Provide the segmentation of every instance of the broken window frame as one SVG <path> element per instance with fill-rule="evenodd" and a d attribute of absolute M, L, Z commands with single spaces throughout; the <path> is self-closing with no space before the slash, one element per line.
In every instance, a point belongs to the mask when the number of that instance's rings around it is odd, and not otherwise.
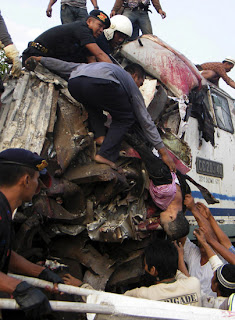
<path fill-rule="evenodd" d="M 229 106 L 229 103 L 227 99 L 215 90 L 213 89 L 211 89 L 211 99 L 215 116 L 216 123 L 219 128 L 223 130 L 232 134 L 234 133 L 234 129 L 232 121 L 231 114 Z M 220 104 L 216 106 L 215 95 L 218 100 Z M 219 112 L 221 112 L 221 115 L 219 115 Z"/>

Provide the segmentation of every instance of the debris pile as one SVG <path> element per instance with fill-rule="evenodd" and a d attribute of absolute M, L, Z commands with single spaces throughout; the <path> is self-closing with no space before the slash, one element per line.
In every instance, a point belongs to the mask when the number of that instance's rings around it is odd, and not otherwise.
<path fill-rule="evenodd" d="M 130 283 L 138 282 L 143 273 L 142 260 L 141 256 L 152 230 L 161 229 L 155 207 L 151 205 L 146 187 L 148 176 L 143 163 L 134 150 L 124 141 L 118 165 L 122 167 L 124 175 L 104 164 L 98 164 L 93 160 L 97 147 L 94 142 L 93 135 L 87 128 L 87 114 L 83 106 L 72 98 L 67 89 L 67 82 L 39 65 L 34 72 L 25 72 L 19 80 L 9 79 L 2 99 L 3 103 L 0 113 L 0 150 L 12 147 L 25 148 L 38 153 L 48 160 L 49 165 L 48 169 L 52 177 L 52 184 L 50 189 L 42 189 L 39 195 L 35 196 L 32 203 L 19 208 L 14 218 L 16 229 L 15 250 L 27 258 L 36 261 L 45 259 L 52 256 L 62 258 L 62 263 L 69 265 L 69 272 L 80 278 L 84 274 L 84 281 L 88 281 L 95 289 L 115 291 Z M 190 165 L 190 159 L 187 145 L 181 142 L 170 132 L 164 132 L 163 141 L 173 149 L 172 145 L 176 144 L 178 150 L 185 155 L 185 162 Z M 155 121 L 160 114 L 155 114 L 154 103 L 167 99 L 164 89 L 160 86 L 156 98 L 150 104 L 150 110 Z M 167 107 L 168 116 L 164 121 L 169 121 L 171 115 L 176 113 L 176 107 L 171 105 Z"/>

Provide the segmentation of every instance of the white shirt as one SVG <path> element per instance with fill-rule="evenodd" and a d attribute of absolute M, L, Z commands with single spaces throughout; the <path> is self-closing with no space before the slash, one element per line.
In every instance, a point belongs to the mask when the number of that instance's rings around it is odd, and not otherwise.
<path fill-rule="evenodd" d="M 190 276 L 193 276 L 199 279 L 201 284 L 201 289 L 206 296 L 210 296 L 217 297 L 216 293 L 211 290 L 211 280 L 213 276 L 213 271 L 210 263 L 209 261 L 204 265 L 202 267 L 200 263 L 201 257 L 200 249 L 193 243 L 187 238 L 184 247 L 184 259 L 188 267 L 189 272 Z M 224 259 L 221 260 L 225 261 Z"/>
<path fill-rule="evenodd" d="M 188 277 L 186 276 L 178 270 L 175 279 L 177 281 L 170 283 L 161 283 L 147 287 L 142 287 L 130 290 L 125 292 L 124 295 L 140 298 L 163 301 L 172 303 L 189 305 L 196 306 L 201 306 L 201 296 L 200 283 L 198 279 L 194 277 Z"/>

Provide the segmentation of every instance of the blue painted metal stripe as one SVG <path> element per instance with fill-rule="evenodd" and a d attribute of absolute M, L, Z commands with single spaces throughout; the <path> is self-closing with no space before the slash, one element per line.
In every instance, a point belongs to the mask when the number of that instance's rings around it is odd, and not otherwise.
<path fill-rule="evenodd" d="M 225 200 L 231 201 L 235 201 L 235 196 L 232 196 L 230 197 L 226 195 L 221 194 L 213 193 L 213 195 L 216 199 Z M 203 199 L 204 199 L 200 191 L 192 191 L 192 195 L 194 198 Z"/>
<path fill-rule="evenodd" d="M 210 210 L 214 217 L 215 216 L 231 216 L 235 218 L 235 207 L 234 209 L 228 208 L 210 208 Z M 186 216 L 192 216 L 192 213 L 191 212 L 187 210 L 186 212 Z"/>

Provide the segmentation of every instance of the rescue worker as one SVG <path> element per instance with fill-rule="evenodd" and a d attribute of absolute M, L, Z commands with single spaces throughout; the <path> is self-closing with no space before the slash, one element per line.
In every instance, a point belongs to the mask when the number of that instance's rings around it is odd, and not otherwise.
<path fill-rule="evenodd" d="M 21 73 L 22 65 L 19 57 L 19 53 L 11 38 L 10 34 L 9 34 L 4 20 L 2 16 L 0 10 L 0 48 L 4 50 L 6 57 L 11 61 L 13 65 L 12 67 L 11 74 L 15 77 L 19 77 Z"/>
<path fill-rule="evenodd" d="M 220 62 L 212 62 L 204 63 L 198 66 L 197 66 L 200 71 L 202 76 L 217 86 L 219 85 L 219 79 L 222 78 L 227 84 L 233 88 L 235 88 L 235 82 L 226 74 L 230 71 L 231 71 L 234 66 L 235 62 L 235 60 L 229 57 L 224 59 L 222 63 Z"/>
<path fill-rule="evenodd" d="M 178 261 L 179 259 L 177 249 L 171 241 L 167 240 L 158 240 L 152 243 L 151 243 L 145 248 L 144 257 L 144 269 L 146 273 L 150 275 L 154 283 L 153 285 L 146 287 L 144 286 L 126 291 L 123 295 L 140 298 L 161 301 L 186 305 L 201 306 L 201 300 L 200 281 L 195 277 L 189 277 L 178 270 Z M 94 289 L 87 283 L 83 283 L 81 280 L 74 277 L 69 274 L 65 274 L 63 278 L 64 282 L 68 285 L 73 285 L 88 289 Z"/>
<path fill-rule="evenodd" d="M 77 21 L 86 20 L 86 19 L 88 15 L 86 4 L 86 0 L 61 0 L 61 15 L 60 13 L 62 25 L 63 24 L 69 23 Z M 57 0 L 50 0 L 46 11 L 47 16 L 50 17 L 52 16 L 52 7 Z M 90 0 L 93 5 L 94 9 L 99 9 L 98 5 L 97 4 L 97 0 Z"/>
<path fill-rule="evenodd" d="M 150 19 L 148 13 L 150 4 L 150 0 L 116 0 L 110 15 L 112 17 L 117 14 L 122 12 L 122 14 L 130 19 L 133 25 L 134 30 L 132 37 L 128 40 L 133 40 L 137 38 L 139 34 L 139 28 L 142 32 L 142 34 L 152 34 L 152 27 Z M 161 15 L 162 19 L 166 18 L 166 13 L 162 9 L 159 0 L 151 0 L 152 3 L 157 12 Z"/>
<path fill-rule="evenodd" d="M 100 149 L 95 157 L 95 161 L 110 165 L 112 168 L 117 169 L 115 162 L 119 156 L 120 146 L 125 135 L 134 123 L 138 123 L 145 137 L 159 152 L 163 161 L 169 166 L 170 170 L 175 171 L 175 164 L 168 154 L 157 129 L 146 108 L 143 97 L 130 74 L 115 64 L 103 63 L 82 64 L 70 63 L 50 58 L 42 57 L 33 57 L 36 61 L 40 61 L 47 68 L 68 79 L 68 87 L 71 94 L 77 101 L 83 103 L 88 113 L 90 122 L 95 134 L 95 138 L 105 136 Z M 104 125 L 103 110 L 108 111 L 112 117 L 112 122 L 107 134 Z M 25 62 L 27 67 L 28 61 Z"/>
<path fill-rule="evenodd" d="M 121 15 L 116 15 L 110 19 L 111 24 L 109 28 L 104 30 L 103 34 L 100 35 L 97 40 L 97 43 L 102 50 L 109 55 L 113 53 L 116 48 L 121 45 L 124 41 L 130 37 L 131 37 L 132 33 L 133 30 L 131 21 L 126 17 Z"/>
<path fill-rule="evenodd" d="M 22 203 L 31 201 L 33 196 L 40 191 L 39 181 L 40 177 L 44 182 L 48 177 L 46 170 L 47 162 L 37 154 L 24 149 L 18 149 L 12 148 L 0 152 L 0 244 L 0 287 L 1 297 L 3 293 L 14 296 L 21 309 L 29 319 L 38 319 L 43 315 L 50 313 L 51 309 L 46 295 L 38 289 L 28 284 L 27 282 L 16 279 L 7 275 L 8 271 L 30 276 L 57 283 L 63 282 L 60 277 L 48 269 L 30 262 L 12 250 L 13 244 L 13 232 L 12 217 L 13 213 Z M 12 311 L 3 311 L 3 319 L 10 319 L 9 315 Z M 54 287 L 58 290 L 57 285 Z"/>
<path fill-rule="evenodd" d="M 90 13 L 86 21 L 80 21 L 54 27 L 46 31 L 37 37 L 33 42 L 29 42 L 28 47 L 23 53 L 23 65 L 26 59 L 31 56 L 47 56 L 67 61 L 80 62 L 92 62 L 97 61 L 108 62 L 112 62 L 105 52 L 102 51 L 96 43 L 96 39 L 102 34 L 103 30 L 110 26 L 110 19 L 105 13 L 99 10 L 92 10 Z"/>

